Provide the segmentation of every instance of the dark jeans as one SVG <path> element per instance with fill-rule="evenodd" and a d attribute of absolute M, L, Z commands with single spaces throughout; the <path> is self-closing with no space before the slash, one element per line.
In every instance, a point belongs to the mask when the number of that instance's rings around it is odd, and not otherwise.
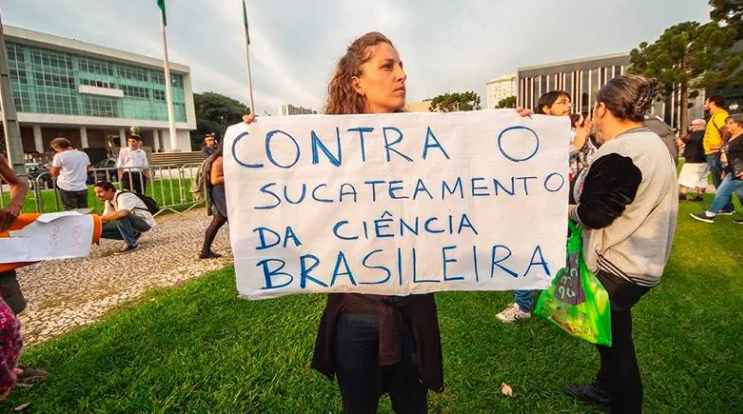
<path fill-rule="evenodd" d="M 415 353 L 415 345 L 411 330 L 405 323 L 401 331 L 401 363 L 402 376 L 393 377 L 393 371 L 398 375 L 400 371 L 392 367 L 379 367 L 378 362 L 378 343 L 379 335 L 377 315 L 357 314 L 342 314 L 337 322 L 334 348 L 336 372 L 343 403 L 343 414 L 376 414 L 380 396 L 386 391 L 389 391 L 393 409 L 398 414 L 427 414 L 427 389 L 419 379 L 418 370 Z"/>
<path fill-rule="evenodd" d="M 601 359 L 601 366 L 596 378 L 600 388 L 610 396 L 611 413 L 638 414 L 642 412 L 643 389 L 632 336 L 632 324 L 631 309 L 649 289 L 632 283 L 617 277 L 600 272 L 596 275 L 609 294 L 611 311 L 612 347 L 597 346 Z"/>
<path fill-rule="evenodd" d="M 17 275 L 15 270 L 0 273 L 0 293 L 3 299 L 11 309 L 16 316 L 26 308 L 26 302 L 17 279 Z"/>
<path fill-rule="evenodd" d="M 87 190 L 77 191 L 68 191 L 59 189 L 60 198 L 64 207 L 67 211 L 79 209 L 84 209 L 88 208 L 88 197 Z"/>
<path fill-rule="evenodd" d="M 124 218 L 104 224 L 102 230 L 101 239 L 124 240 L 130 248 L 137 244 L 136 236 L 151 229 L 145 220 L 137 216 L 130 214 Z"/>
<path fill-rule="evenodd" d="M 706 159 L 709 167 L 715 189 L 718 189 L 722 183 L 723 179 L 722 180 L 721 176 L 723 169 L 722 163 L 720 157 L 720 152 L 706 155 Z M 732 200 L 732 195 L 731 195 L 722 210 L 725 211 L 734 211 L 734 206 Z"/>
<path fill-rule="evenodd" d="M 132 191 L 136 193 L 145 194 L 146 190 L 147 179 L 142 172 L 123 172 L 121 179 L 121 185 L 123 190 Z"/>

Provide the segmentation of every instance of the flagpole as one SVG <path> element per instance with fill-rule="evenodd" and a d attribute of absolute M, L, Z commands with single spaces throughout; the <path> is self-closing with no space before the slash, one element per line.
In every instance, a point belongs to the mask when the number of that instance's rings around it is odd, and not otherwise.
<path fill-rule="evenodd" d="M 164 20 L 165 16 L 164 11 L 161 17 L 161 24 L 163 43 L 164 69 L 166 92 L 166 99 L 169 125 L 170 143 L 170 148 L 173 152 L 177 147 L 177 139 L 175 123 L 175 119 L 173 101 L 172 87 L 167 43 L 166 24 Z"/>
<path fill-rule="evenodd" d="M 245 0 L 241 0 L 243 9 L 244 25 L 244 29 L 246 44 L 247 69 L 248 89 L 248 104 L 250 111 L 250 113 L 255 115 L 254 101 L 253 97 L 252 80 L 250 61 L 250 41 L 248 24 L 247 11 Z"/>

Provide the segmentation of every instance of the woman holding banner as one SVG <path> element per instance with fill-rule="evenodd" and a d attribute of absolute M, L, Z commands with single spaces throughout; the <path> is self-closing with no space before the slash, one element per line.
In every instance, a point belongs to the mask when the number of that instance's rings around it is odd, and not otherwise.
<path fill-rule="evenodd" d="M 593 111 L 593 121 L 602 144 L 589 165 L 576 179 L 573 194 L 577 203 L 570 211 L 570 218 L 584 226 L 584 257 L 588 266 L 596 275 L 608 292 L 611 310 L 612 347 L 598 346 L 601 362 L 600 370 L 590 385 L 565 385 L 567 394 L 588 403 L 609 407 L 611 413 L 633 414 L 642 412 L 643 390 L 633 342 L 631 308 L 653 287 L 658 285 L 669 256 L 675 230 L 678 205 L 677 198 L 676 169 L 663 142 L 658 135 L 645 126 L 644 117 L 654 103 L 657 92 L 657 81 L 639 76 L 621 76 L 611 80 L 598 93 Z"/>
<path fill-rule="evenodd" d="M 382 393 L 389 392 L 394 410 L 398 414 L 427 413 L 427 393 L 429 389 L 438 392 L 443 391 L 442 354 L 436 304 L 433 294 L 412 295 L 405 297 L 335 293 L 329 294 L 318 332 L 312 367 L 330 378 L 337 377 L 343 403 L 343 412 L 347 414 L 375 413 Z M 380 114 L 404 111 L 406 94 L 406 75 L 398 53 L 389 39 L 380 33 L 370 32 L 355 40 L 338 63 L 328 88 L 327 114 Z M 532 111 L 519 109 L 521 116 L 529 116 Z M 256 118 L 250 115 L 243 118 L 248 124 Z"/>

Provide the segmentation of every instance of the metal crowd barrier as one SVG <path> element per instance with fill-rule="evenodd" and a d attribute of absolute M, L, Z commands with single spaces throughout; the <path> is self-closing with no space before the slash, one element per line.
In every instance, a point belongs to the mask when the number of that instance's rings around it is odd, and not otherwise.
<path fill-rule="evenodd" d="M 118 168 L 92 168 L 89 172 L 88 185 L 103 181 L 113 182 L 116 187 L 133 191 L 144 188 L 144 193 L 157 201 L 160 209 L 155 216 L 167 211 L 181 214 L 203 204 L 204 200 L 196 197 L 193 191 L 193 187 L 200 164 L 195 164 L 175 165 L 164 165 L 152 166 L 147 169 L 147 174 L 141 174 L 142 169 L 136 168 L 123 168 L 120 178 Z M 35 212 L 39 213 L 60 211 L 64 210 L 55 178 L 51 176 L 49 172 L 45 172 L 35 177 L 23 175 L 18 176 L 27 182 L 29 190 L 24 207 L 28 207 L 30 199 L 34 211 L 24 208 L 25 212 Z M 0 188 L 0 208 L 4 207 L 9 199 L 9 189 L 7 183 L 1 183 Z"/>
<path fill-rule="evenodd" d="M 160 209 L 155 215 L 156 216 L 166 211 L 182 214 L 176 207 L 185 207 L 186 212 L 200 204 L 191 191 L 191 184 L 196 177 L 196 171 L 199 165 L 191 164 L 181 166 L 175 165 L 161 165 L 148 167 L 145 175 L 141 168 L 122 168 L 122 173 L 120 178 L 118 168 L 95 168 L 91 170 L 94 183 L 104 180 L 119 183 L 118 187 L 133 191 L 144 188 L 144 193 L 157 201 Z"/>
<path fill-rule="evenodd" d="M 28 213 L 40 213 L 44 212 L 44 204 L 40 186 L 38 185 L 37 180 L 27 174 L 18 175 L 18 178 L 26 182 L 28 189 L 26 199 L 22 206 L 22 211 Z M 5 181 L 0 181 L 0 208 L 4 208 L 10 201 L 11 195 L 9 185 Z M 31 200 L 32 209 L 28 207 L 28 201 Z"/>

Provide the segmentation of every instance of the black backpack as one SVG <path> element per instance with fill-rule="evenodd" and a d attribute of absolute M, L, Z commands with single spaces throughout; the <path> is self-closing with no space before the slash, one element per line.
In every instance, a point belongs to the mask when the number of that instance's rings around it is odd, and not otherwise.
<path fill-rule="evenodd" d="M 153 215 L 160 211 L 159 205 L 153 198 L 146 195 L 134 192 L 126 191 L 122 191 L 119 193 L 131 193 L 137 196 L 145 205 L 148 212 Z"/>

